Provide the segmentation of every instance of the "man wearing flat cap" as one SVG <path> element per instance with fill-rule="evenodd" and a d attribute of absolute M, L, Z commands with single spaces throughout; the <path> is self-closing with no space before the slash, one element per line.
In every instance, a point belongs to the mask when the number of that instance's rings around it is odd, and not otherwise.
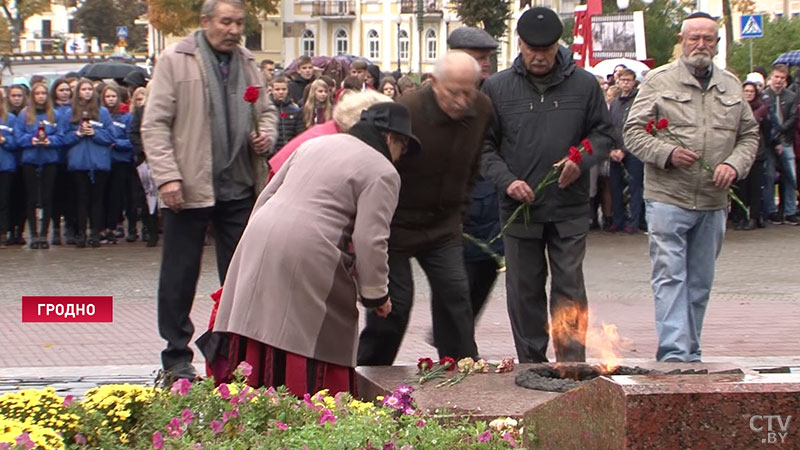
<path fill-rule="evenodd" d="M 589 171 L 601 158 L 605 158 L 612 143 L 613 131 L 603 94 L 593 75 L 575 65 L 571 51 L 558 43 L 563 27 L 558 15 L 550 9 L 538 7 L 527 10 L 520 18 L 517 25 L 520 53 L 511 67 L 490 77 L 481 88 L 492 101 L 497 116 L 485 139 L 482 174 L 498 188 L 501 220 L 505 223 L 522 203 L 528 206 L 527 214 L 519 214 L 504 232 L 507 271 L 506 280 L 508 311 L 519 362 L 545 362 L 549 338 L 548 328 L 548 298 L 545 288 L 549 268 L 551 275 L 550 306 L 555 354 L 558 361 L 584 361 L 588 305 L 582 268 L 589 225 Z M 534 188 L 558 162 L 564 160 L 572 146 L 578 146 L 586 138 L 592 145 L 593 155 L 584 153 L 580 164 L 567 159 L 556 182 L 535 193 Z"/>
<path fill-rule="evenodd" d="M 502 239 L 496 239 L 491 246 L 491 250 L 496 256 L 492 255 L 468 240 L 464 242 L 464 257 L 469 286 L 469 291 L 473 317 L 476 322 L 498 276 L 498 263 L 495 258 L 503 254 Z M 489 242 L 500 232 L 501 226 L 499 215 L 499 205 L 497 201 L 497 191 L 494 184 L 484 178 L 477 172 L 472 191 L 472 201 L 464 219 L 463 228 L 464 232 L 483 242 Z M 465 52 L 477 61 L 481 69 L 481 85 L 490 76 L 492 54 L 496 52 L 499 45 L 485 30 L 475 27 L 460 27 L 452 31 L 447 41 L 450 49 Z"/>
<path fill-rule="evenodd" d="M 733 182 L 746 176 L 754 160 L 759 142 L 759 127 L 747 102 L 743 101 L 741 84 L 735 76 L 713 64 L 719 38 L 717 21 L 705 12 L 695 12 L 683 22 L 678 38 L 682 48 L 681 58 L 650 72 L 635 99 L 624 127 L 624 141 L 628 149 L 645 164 L 644 193 L 652 269 L 651 282 L 654 295 L 656 331 L 658 336 L 657 361 L 701 362 L 700 336 L 714 276 L 715 259 L 721 250 L 729 205 L 727 191 Z M 658 125 L 654 133 L 652 122 Z"/>

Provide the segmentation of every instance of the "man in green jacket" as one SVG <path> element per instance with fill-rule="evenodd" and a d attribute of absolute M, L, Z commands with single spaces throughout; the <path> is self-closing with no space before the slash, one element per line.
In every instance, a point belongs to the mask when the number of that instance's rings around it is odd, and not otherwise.
<path fill-rule="evenodd" d="M 656 326 L 659 342 L 656 357 L 658 361 L 701 361 L 700 335 L 713 281 L 715 260 L 721 249 L 729 203 L 727 191 L 733 182 L 746 176 L 755 157 L 759 140 L 758 127 L 747 102 L 743 100 L 739 79 L 712 63 L 719 39 L 716 20 L 703 12 L 691 14 L 683 23 L 678 39 L 682 47 L 681 59 L 650 72 L 631 108 L 624 130 L 624 142 L 631 152 L 645 163 L 645 199 L 652 265 L 652 284 L 655 298 Z"/>

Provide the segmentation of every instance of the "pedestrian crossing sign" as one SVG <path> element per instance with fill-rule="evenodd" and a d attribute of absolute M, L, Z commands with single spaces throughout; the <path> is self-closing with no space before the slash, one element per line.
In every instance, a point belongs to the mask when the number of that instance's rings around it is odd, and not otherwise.
<path fill-rule="evenodd" d="M 763 37 L 763 15 L 741 15 L 741 38 L 754 38 Z"/>

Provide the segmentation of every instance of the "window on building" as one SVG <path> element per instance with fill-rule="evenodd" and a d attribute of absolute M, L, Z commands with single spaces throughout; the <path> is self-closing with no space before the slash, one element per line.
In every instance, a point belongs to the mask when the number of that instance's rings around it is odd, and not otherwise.
<path fill-rule="evenodd" d="M 309 56 L 311 57 L 315 56 L 315 36 L 312 30 L 304 30 L 301 40 L 302 44 L 302 49 L 303 55 Z"/>
<path fill-rule="evenodd" d="M 430 60 L 435 60 L 437 57 L 437 37 L 436 33 L 434 29 L 428 29 L 425 34 L 426 52 L 426 58 Z"/>
<path fill-rule="evenodd" d="M 377 31 L 373 29 L 369 30 L 367 35 L 368 47 L 368 55 L 369 59 L 375 60 L 380 58 L 380 44 L 379 35 Z"/>
<path fill-rule="evenodd" d="M 408 60 L 409 56 L 409 38 L 407 30 L 400 30 L 399 35 L 399 55 L 402 60 Z"/>
<path fill-rule="evenodd" d="M 349 43 L 348 34 L 346 30 L 342 29 L 338 29 L 335 34 L 334 38 L 335 46 L 335 54 L 338 55 L 347 54 L 349 50 Z"/>
<path fill-rule="evenodd" d="M 51 20 L 42 20 L 41 33 L 41 37 L 44 39 L 48 39 L 52 37 L 52 33 Z"/>
<path fill-rule="evenodd" d="M 68 33 L 72 34 L 76 34 L 79 33 L 76 20 L 74 19 L 69 19 L 68 22 Z"/>
<path fill-rule="evenodd" d="M 259 23 L 256 29 L 250 30 L 246 30 L 247 33 L 245 37 L 245 47 L 252 51 L 262 51 L 262 27 L 260 23 Z"/>

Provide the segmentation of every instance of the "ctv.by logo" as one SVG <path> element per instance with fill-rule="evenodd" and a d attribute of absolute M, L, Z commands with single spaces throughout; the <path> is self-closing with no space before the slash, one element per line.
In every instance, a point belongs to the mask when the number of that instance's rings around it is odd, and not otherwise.
<path fill-rule="evenodd" d="M 792 416 L 788 415 L 784 418 L 779 415 L 754 415 L 750 417 L 749 424 L 750 428 L 753 432 L 760 433 L 766 432 L 766 437 L 761 439 L 761 443 L 774 444 L 783 444 L 788 434 L 788 430 Z"/>

